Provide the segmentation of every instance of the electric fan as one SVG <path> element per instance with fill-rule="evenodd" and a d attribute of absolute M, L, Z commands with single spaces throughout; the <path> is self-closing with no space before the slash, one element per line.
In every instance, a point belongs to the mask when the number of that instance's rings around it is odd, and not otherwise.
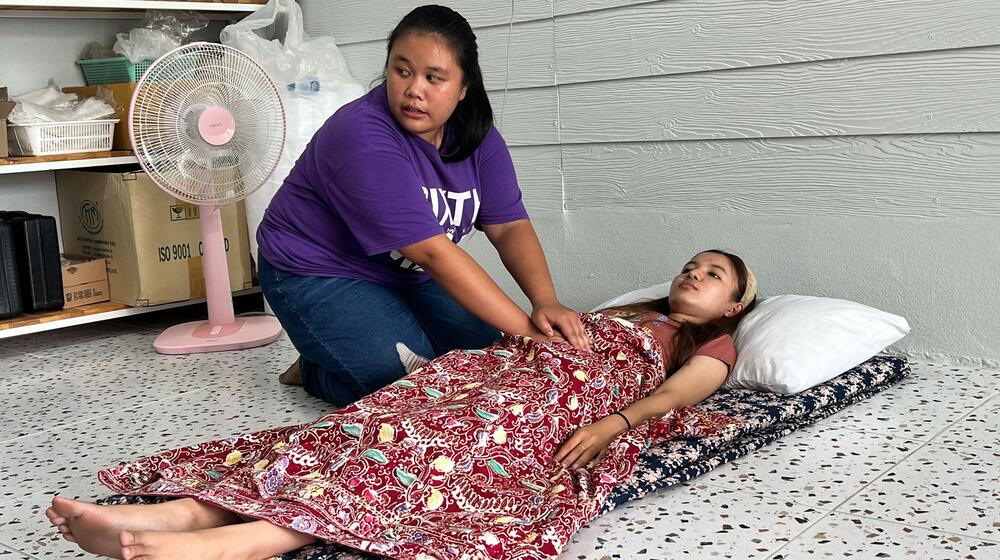
<path fill-rule="evenodd" d="M 285 141 L 285 114 L 277 89 L 263 69 L 240 50 L 213 43 L 192 43 L 173 50 L 152 63 L 137 85 L 130 104 L 129 125 L 133 149 L 142 168 L 158 186 L 175 198 L 199 205 L 203 252 L 203 266 L 209 320 L 184 323 L 167 328 L 154 342 L 154 349 L 163 354 L 181 354 L 250 348 L 270 343 L 282 333 L 279 322 L 272 316 L 234 317 L 220 208 L 246 197 L 263 184 L 278 163 Z"/>

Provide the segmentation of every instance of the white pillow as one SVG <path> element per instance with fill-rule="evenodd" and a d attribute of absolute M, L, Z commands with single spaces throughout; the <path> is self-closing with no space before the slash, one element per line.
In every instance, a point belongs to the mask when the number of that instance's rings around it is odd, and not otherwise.
<path fill-rule="evenodd" d="M 735 334 L 737 361 L 723 388 L 743 388 L 787 394 L 796 393 L 824 382 L 862 363 L 907 334 L 910 328 L 905 318 L 848 300 L 795 295 L 781 295 L 759 301 L 757 307 L 742 320 Z M 667 296 L 669 290 L 669 282 L 627 293 L 604 303 L 597 309 Z"/>
<path fill-rule="evenodd" d="M 663 298 L 669 295 L 670 281 L 663 283 L 640 289 L 615 297 L 596 307 L 592 311 L 639 302 Z"/>
<path fill-rule="evenodd" d="M 910 328 L 905 318 L 848 300 L 796 295 L 783 295 L 769 298 L 758 303 L 757 307 L 742 320 L 735 334 L 738 357 L 732 373 L 725 383 L 726 388 L 738 387 L 789 394 L 804 390 L 826 381 L 862 363 L 906 335 Z"/>

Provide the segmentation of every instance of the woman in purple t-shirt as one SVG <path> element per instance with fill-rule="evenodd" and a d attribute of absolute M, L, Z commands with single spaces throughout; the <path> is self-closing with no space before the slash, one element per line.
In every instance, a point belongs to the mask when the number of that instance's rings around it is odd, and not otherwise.
<path fill-rule="evenodd" d="M 389 36 L 384 84 L 339 110 L 317 132 L 268 207 L 258 232 L 260 280 L 263 292 L 301 356 L 281 377 L 283 383 L 302 383 L 310 394 L 343 406 L 403 376 L 412 366 L 456 348 L 481 348 L 495 341 L 501 331 L 538 337 L 561 336 L 580 349 L 590 345 L 577 313 L 559 303 L 540 243 L 527 217 L 507 146 L 492 123 L 493 115 L 482 79 L 474 33 L 462 15 L 442 6 L 423 6 L 408 13 Z M 534 307 L 530 316 L 520 309 L 457 243 L 475 227 L 483 230 Z"/>

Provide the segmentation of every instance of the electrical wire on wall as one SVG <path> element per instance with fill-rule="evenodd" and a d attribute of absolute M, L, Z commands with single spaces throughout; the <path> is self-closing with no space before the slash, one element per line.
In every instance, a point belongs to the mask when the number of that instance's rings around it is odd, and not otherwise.
<path fill-rule="evenodd" d="M 503 90 L 503 98 L 497 127 L 502 134 L 503 131 L 503 119 L 505 108 L 508 88 L 510 69 L 510 48 L 514 15 L 515 11 L 515 0 L 511 0 L 510 5 L 510 12 L 508 28 L 506 51 L 506 58 L 505 80 Z"/>
<path fill-rule="evenodd" d="M 503 99 L 498 118 L 496 118 L 497 128 L 503 134 L 503 120 L 506 102 L 506 98 L 508 89 L 510 66 L 510 47 L 515 5 L 515 1 L 511 0 L 510 5 L 510 14 L 509 18 L 505 61 L 505 78 L 503 90 Z M 476 236 L 479 230 L 473 227 L 472 230 L 461 241 L 466 242 Z"/>

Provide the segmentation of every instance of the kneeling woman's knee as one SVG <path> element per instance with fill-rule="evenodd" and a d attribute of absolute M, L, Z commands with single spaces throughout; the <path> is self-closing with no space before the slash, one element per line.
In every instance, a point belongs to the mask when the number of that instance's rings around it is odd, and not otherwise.
<path fill-rule="evenodd" d="M 394 382 L 426 361 L 426 358 L 409 349 L 404 343 L 398 343 L 395 347 L 374 349 L 368 347 L 358 359 L 321 364 L 303 363 L 301 369 L 304 388 L 309 394 L 340 406 L 345 406 Z"/>

